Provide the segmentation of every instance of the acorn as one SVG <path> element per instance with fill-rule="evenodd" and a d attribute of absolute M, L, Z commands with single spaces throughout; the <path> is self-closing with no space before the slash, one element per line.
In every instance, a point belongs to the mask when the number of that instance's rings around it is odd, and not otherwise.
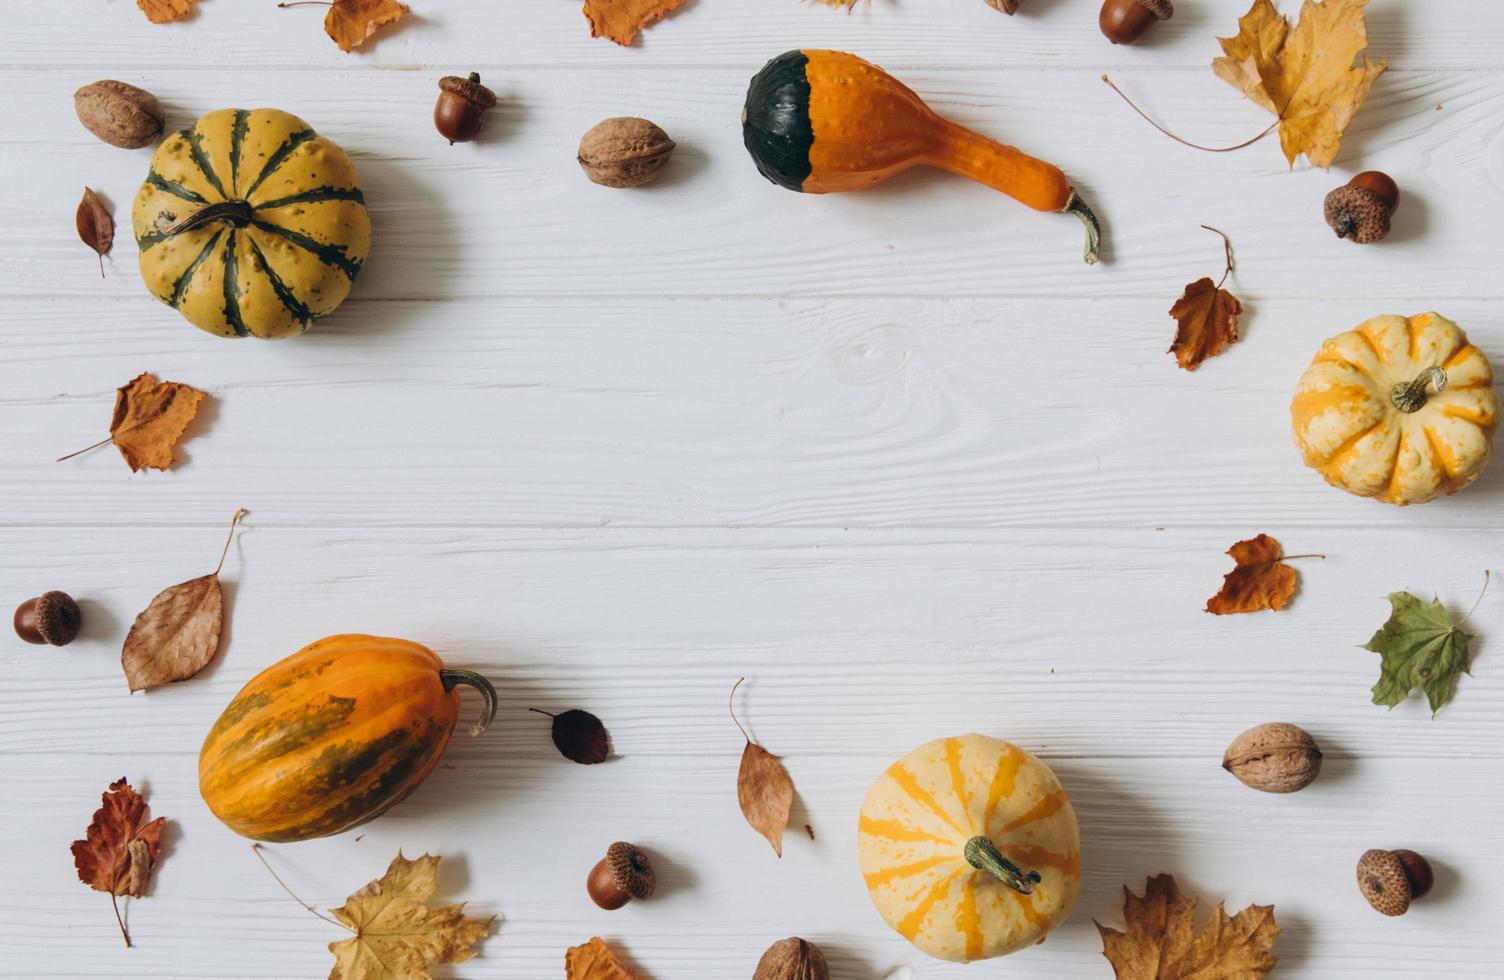
<path fill-rule="evenodd" d="M 42 595 L 24 602 L 14 611 L 13 624 L 16 633 L 24 642 L 39 645 L 66 646 L 78 636 L 82 623 L 81 611 L 73 598 L 62 591 L 48 591 Z"/>
<path fill-rule="evenodd" d="M 1356 175 L 1347 184 L 1332 191 L 1325 197 L 1324 208 L 1325 219 L 1339 238 L 1346 238 L 1360 244 L 1378 242 L 1388 235 L 1391 225 L 1391 217 L 1399 202 L 1399 189 L 1391 177 L 1379 171 L 1366 171 Z"/>
<path fill-rule="evenodd" d="M 829 968 L 823 952 L 813 943 L 801 938 L 791 937 L 773 944 L 761 957 L 753 975 L 753 980 L 829 980 Z"/>
<path fill-rule="evenodd" d="M 436 128 L 451 144 L 474 140 L 483 127 L 487 114 L 495 105 L 497 100 L 494 92 L 480 83 L 479 73 L 471 72 L 468 77 L 446 76 L 438 81 L 441 92 L 435 105 L 434 120 Z"/>
<path fill-rule="evenodd" d="M 654 892 L 656 881 L 654 872 L 646 855 L 632 844 L 624 842 L 615 842 L 609 847 L 606 855 L 592 869 L 587 880 L 587 891 L 591 899 L 601 908 L 607 910 L 619 909 L 633 899 L 641 900 L 649 898 Z"/>
<path fill-rule="evenodd" d="M 1375 910 L 1387 916 L 1399 916 L 1405 914 L 1412 901 L 1424 897 L 1434 885 L 1434 874 L 1428 861 L 1418 853 L 1406 849 L 1393 850 L 1371 849 L 1362 854 L 1357 865 L 1357 882 L 1364 897 Z"/>
<path fill-rule="evenodd" d="M 1173 14 L 1172 0 L 1105 0 L 1099 15 L 1099 26 L 1105 36 L 1114 44 L 1129 44 L 1135 42 L 1156 21 L 1169 19 Z"/>

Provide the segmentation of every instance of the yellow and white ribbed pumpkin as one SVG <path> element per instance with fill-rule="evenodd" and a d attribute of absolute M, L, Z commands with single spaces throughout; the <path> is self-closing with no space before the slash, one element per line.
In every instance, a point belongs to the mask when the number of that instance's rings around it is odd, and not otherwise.
<path fill-rule="evenodd" d="M 1005 955 L 1040 942 L 1072 913 L 1080 890 L 1081 863 L 1078 825 L 1069 798 L 1049 766 L 1014 744 L 976 734 L 927 742 L 888 768 L 872 785 L 861 808 L 858 838 L 860 867 L 875 906 L 886 922 L 923 952 L 943 960 L 969 961 Z"/>
<path fill-rule="evenodd" d="M 354 166 L 344 152 L 297 117 L 277 109 L 222 109 L 203 116 L 193 126 L 166 139 L 154 154 L 148 176 L 135 197 L 132 219 L 142 277 L 151 292 L 201 329 L 220 336 L 274 339 L 300 334 L 316 319 L 331 313 L 345 299 L 370 248 L 371 226 Z"/>
<path fill-rule="evenodd" d="M 1433 312 L 1409 317 L 1381 315 L 1325 342 L 1298 384 L 1291 408 L 1294 438 L 1306 464 L 1319 472 L 1330 484 L 1354 494 L 1400 505 L 1426 502 L 1462 489 L 1478 477 L 1489 460 L 1492 438 L 1500 420 L 1489 361 L 1454 322 Z"/>

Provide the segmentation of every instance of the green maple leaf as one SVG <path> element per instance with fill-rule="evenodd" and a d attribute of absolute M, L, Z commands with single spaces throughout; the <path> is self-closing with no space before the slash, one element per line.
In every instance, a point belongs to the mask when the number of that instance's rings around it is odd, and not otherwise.
<path fill-rule="evenodd" d="M 1428 604 L 1406 591 L 1388 595 L 1392 608 L 1391 616 L 1363 648 L 1381 654 L 1381 675 L 1372 689 L 1373 703 L 1392 707 L 1401 703 L 1417 688 L 1425 694 L 1434 715 L 1454 697 L 1460 673 L 1470 673 L 1470 643 L 1472 635 L 1461 630 L 1437 598 Z"/>

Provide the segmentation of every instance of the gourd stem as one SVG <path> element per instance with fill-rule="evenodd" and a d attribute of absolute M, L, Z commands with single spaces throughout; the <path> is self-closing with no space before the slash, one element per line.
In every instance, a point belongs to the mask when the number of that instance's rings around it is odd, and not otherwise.
<path fill-rule="evenodd" d="M 1092 265 L 1096 264 L 1099 258 L 1101 234 L 1100 227 L 1097 217 L 1076 191 L 1072 189 L 1069 199 L 1062 211 L 1074 214 L 1081 219 L 1086 229 L 1086 245 L 1084 257 L 1087 264 Z"/>
<path fill-rule="evenodd" d="M 483 709 L 480 717 L 472 727 L 470 732 L 472 736 L 478 736 L 488 728 L 494 717 L 497 706 L 497 694 L 493 685 L 483 676 L 473 671 L 461 669 L 444 668 L 439 671 L 441 681 L 446 692 L 452 691 L 457 684 L 463 684 L 474 687 L 483 698 Z"/>
<path fill-rule="evenodd" d="M 232 200 L 209 205 L 192 214 L 163 230 L 162 234 L 169 237 L 216 220 L 226 220 L 236 227 L 244 227 L 249 223 L 253 209 L 248 202 L 241 200 Z"/>
<path fill-rule="evenodd" d="M 1396 408 L 1405 413 L 1413 413 L 1424 407 L 1430 393 L 1440 393 L 1446 389 L 1448 382 L 1447 374 L 1441 367 L 1433 366 L 1423 370 L 1413 381 L 1397 383 L 1391 391 L 1391 397 Z"/>
<path fill-rule="evenodd" d="M 1009 887 L 1024 895 L 1032 894 L 1033 886 L 1043 879 L 1037 871 L 1025 872 L 1001 854 L 989 838 L 979 835 L 968 841 L 963 852 L 967 862 L 976 868 L 993 874 Z"/>

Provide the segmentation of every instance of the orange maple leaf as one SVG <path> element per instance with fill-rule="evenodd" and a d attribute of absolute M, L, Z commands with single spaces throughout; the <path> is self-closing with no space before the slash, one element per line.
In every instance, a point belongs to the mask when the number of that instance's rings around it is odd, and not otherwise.
<path fill-rule="evenodd" d="M 152 23 L 166 23 L 185 18 L 192 13 L 194 0 L 137 0 L 137 5 Z"/>
<path fill-rule="evenodd" d="M 166 469 L 173 463 L 175 446 L 196 414 L 205 393 L 182 383 L 157 381 L 151 373 L 144 373 L 118 391 L 110 429 L 114 443 L 134 472 L 143 468 Z"/>
<path fill-rule="evenodd" d="M 1223 237 L 1226 257 L 1226 268 L 1220 280 L 1215 285 L 1208 276 L 1189 283 L 1168 313 L 1177 321 L 1177 332 L 1169 352 L 1175 354 L 1179 367 L 1192 372 L 1205 360 L 1220 353 L 1228 346 L 1239 341 L 1238 318 L 1242 311 L 1241 304 L 1234 295 L 1222 288 L 1234 267 L 1230 241 L 1224 233 L 1216 232 Z M 1208 230 L 1217 231 L 1204 225 Z"/>
<path fill-rule="evenodd" d="M 585 0 L 583 11 L 590 23 L 593 37 L 605 36 L 622 46 L 629 46 L 643 28 L 681 6 L 686 0 Z"/>
<path fill-rule="evenodd" d="M 1265 533 L 1254 538 L 1237 542 L 1227 552 L 1236 562 L 1234 570 L 1226 574 L 1221 590 L 1208 600 L 1205 611 L 1218 615 L 1253 612 L 1268 609 L 1277 611 L 1286 607 L 1296 591 L 1299 578 L 1295 569 L 1286 563 L 1281 543 Z"/>
<path fill-rule="evenodd" d="M 348 52 L 365 43 L 381 26 L 397 21 L 409 12 L 409 8 L 396 0 L 334 0 L 326 16 L 324 24 L 326 32 L 344 52 Z"/>
<path fill-rule="evenodd" d="M 565 955 L 566 980 L 640 980 L 639 975 L 627 968 L 612 949 L 599 937 L 592 937 L 587 943 L 569 948 Z"/>

